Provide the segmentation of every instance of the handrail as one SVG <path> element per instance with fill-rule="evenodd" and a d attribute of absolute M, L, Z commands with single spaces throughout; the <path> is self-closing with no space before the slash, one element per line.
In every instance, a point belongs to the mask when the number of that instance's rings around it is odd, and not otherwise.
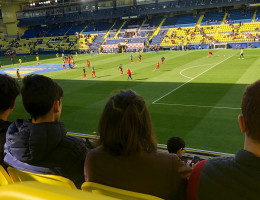
<path fill-rule="evenodd" d="M 234 154 L 219 152 L 212 151 L 199 149 L 191 148 L 185 148 L 186 152 L 188 153 L 197 154 L 206 155 L 214 157 L 219 156 L 225 156 L 232 157 L 236 156 Z M 78 137 L 88 138 L 91 139 L 96 139 L 100 137 L 97 135 L 79 133 L 68 132 L 68 135 Z M 167 146 L 164 144 L 157 144 L 158 149 L 160 149 L 167 150 Z M 95 132 L 93 133 L 95 134 Z"/>

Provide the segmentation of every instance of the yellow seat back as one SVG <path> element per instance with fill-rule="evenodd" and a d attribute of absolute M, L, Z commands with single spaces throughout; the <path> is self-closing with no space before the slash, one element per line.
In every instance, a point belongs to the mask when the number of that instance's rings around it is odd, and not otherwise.
<path fill-rule="evenodd" d="M 83 191 L 86 191 L 91 192 L 95 194 L 101 194 L 103 195 L 112 197 L 125 200 L 162 200 L 161 198 L 146 194 L 138 193 L 139 192 L 134 192 L 117 188 L 100 184 L 92 182 L 84 182 L 81 187 Z"/>
<path fill-rule="evenodd" d="M 26 182 L 10 184 L 5 186 L 1 186 L 0 189 L 0 199 L 3 200 L 117 200 L 114 198 L 108 197 L 100 195 L 89 193 L 91 192 L 84 192 L 80 190 L 73 190 L 62 187 L 54 186 L 37 182 L 34 182 L 28 181 Z"/>
<path fill-rule="evenodd" d="M 3 167 L 4 166 L 0 165 L 0 186 L 7 185 L 11 183 L 12 183 L 12 181 L 10 177 L 6 171 Z"/>
<path fill-rule="evenodd" d="M 10 176 L 14 183 L 15 182 L 34 181 L 53 185 L 60 186 L 68 188 L 77 189 L 74 183 L 70 180 L 64 177 L 56 175 L 42 174 L 33 173 L 19 170 L 11 167 L 7 167 L 9 168 L 7 169 Z"/>

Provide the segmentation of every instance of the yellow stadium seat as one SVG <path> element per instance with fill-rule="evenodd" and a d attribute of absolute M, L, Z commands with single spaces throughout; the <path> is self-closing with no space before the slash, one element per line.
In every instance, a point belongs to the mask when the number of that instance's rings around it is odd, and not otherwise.
<path fill-rule="evenodd" d="M 33 173 L 19 170 L 11 167 L 7 167 L 9 168 L 7 170 L 13 182 L 20 182 L 31 181 L 35 181 L 39 182 L 53 185 L 60 186 L 73 189 L 77 189 L 74 183 L 70 180 L 64 177 L 56 175 L 42 174 Z"/>
<path fill-rule="evenodd" d="M 10 177 L 6 171 L 2 166 L 1 164 L 0 167 L 0 186 L 7 185 L 12 183 L 12 181 Z"/>
<path fill-rule="evenodd" d="M 162 200 L 161 198 L 146 194 L 139 193 L 125 190 L 113 187 L 100 184 L 92 182 L 86 182 L 82 184 L 82 190 L 85 191 L 91 192 L 95 194 L 101 194 L 103 195 L 112 197 L 125 200 Z"/>
<path fill-rule="evenodd" d="M 35 182 L 27 181 L 29 182 L 17 183 L 8 185 L 0 187 L 0 199 L 3 200 L 118 200 L 118 199 L 101 195 L 95 194 L 88 192 L 84 192 L 80 190 L 71 190 L 66 188 Z"/>

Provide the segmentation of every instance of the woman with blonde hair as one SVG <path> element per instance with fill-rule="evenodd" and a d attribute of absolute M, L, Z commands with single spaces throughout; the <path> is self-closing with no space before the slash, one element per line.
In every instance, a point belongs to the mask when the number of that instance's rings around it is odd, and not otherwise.
<path fill-rule="evenodd" d="M 152 195 L 160 197 L 164 199 L 185 199 L 187 179 L 192 170 L 174 154 L 170 154 L 166 152 L 157 151 L 157 143 L 152 131 L 152 125 L 150 115 L 146 104 L 143 98 L 138 94 L 131 90 L 124 90 L 110 97 L 107 103 L 100 118 L 98 128 L 98 133 L 100 137 L 97 148 L 91 150 L 87 155 L 85 163 L 85 180 L 123 189 Z"/>

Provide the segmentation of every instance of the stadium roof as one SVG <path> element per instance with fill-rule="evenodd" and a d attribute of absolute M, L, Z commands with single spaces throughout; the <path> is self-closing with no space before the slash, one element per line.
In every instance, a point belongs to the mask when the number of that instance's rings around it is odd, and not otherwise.
<path fill-rule="evenodd" d="M 3 4 L 21 4 L 28 3 L 37 2 L 41 0 L 11 0 L 13 1 L 7 0 L 0 0 L 0 4 L 2 5 Z"/>
<path fill-rule="evenodd" d="M 12 4 L 28 4 L 29 3 L 43 1 L 41 0 L 11 0 L 13 1 L 7 0 L 0 0 L 0 8 L 1 6 L 1 5 Z"/>
<path fill-rule="evenodd" d="M 23 4 L 34 3 L 42 1 L 46 1 L 44 0 L 10 0 L 12 1 L 8 0 L 0 0 L 0 8 L 2 4 L 3 5 L 16 4 L 22 5 L 20 4 Z M 52 2 L 53 1 L 55 0 L 48 0 Z"/>

